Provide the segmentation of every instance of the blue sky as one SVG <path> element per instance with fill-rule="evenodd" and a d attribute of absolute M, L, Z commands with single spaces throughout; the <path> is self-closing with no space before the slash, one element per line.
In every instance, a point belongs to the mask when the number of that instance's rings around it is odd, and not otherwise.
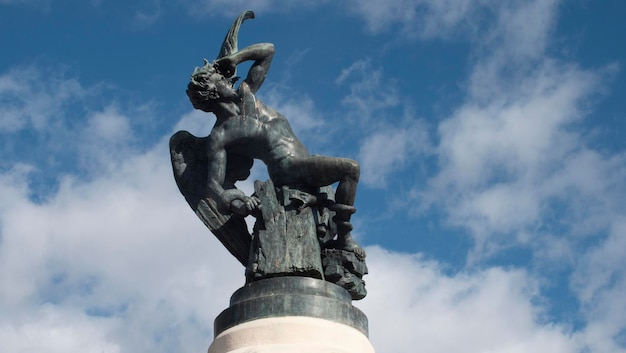
<path fill-rule="evenodd" d="M 354 158 L 361 162 L 362 172 L 356 204 L 355 235 L 368 252 L 368 298 L 356 303 L 369 317 L 371 340 L 378 352 L 626 352 L 626 149 L 625 130 L 626 3 L 622 1 L 493 0 L 231 1 L 0 0 L 0 199 L 0 352 L 194 352 L 206 350 L 212 339 L 212 319 L 227 306 L 230 294 L 244 283 L 243 269 L 202 225 L 179 194 L 172 177 L 167 141 L 172 133 L 183 128 L 197 135 L 208 135 L 215 117 L 192 109 L 184 90 L 194 67 L 214 58 L 233 18 L 244 9 L 254 9 L 258 18 L 245 22 L 240 33 L 240 47 L 260 42 L 274 42 L 277 53 L 259 97 L 289 118 L 298 135 L 313 153 Z M 267 178 L 263 166 L 256 163 L 252 178 Z M 240 187 L 250 192 L 250 180 Z"/>

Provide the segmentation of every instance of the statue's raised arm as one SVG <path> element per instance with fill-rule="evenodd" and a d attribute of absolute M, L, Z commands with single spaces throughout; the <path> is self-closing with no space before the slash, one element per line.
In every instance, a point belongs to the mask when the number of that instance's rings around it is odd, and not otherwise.
<path fill-rule="evenodd" d="M 240 26 L 245 20 L 254 18 L 255 16 L 253 12 L 249 10 L 243 12 L 233 23 L 226 35 L 215 63 L 216 67 L 222 74 L 228 78 L 234 77 L 236 70 L 236 66 L 243 62 L 251 60 L 255 61 L 252 66 L 245 81 L 249 86 L 252 93 L 256 93 L 266 78 L 274 53 L 274 46 L 270 43 L 263 43 L 250 46 L 238 52 L 238 34 Z"/>
<path fill-rule="evenodd" d="M 236 70 L 236 65 L 246 61 L 255 60 L 249 71 L 245 81 L 253 94 L 257 92 L 267 76 L 274 54 L 274 45 L 270 43 L 260 43 L 245 48 L 228 56 L 219 59 L 215 61 L 216 68 L 228 78 L 232 77 Z"/>

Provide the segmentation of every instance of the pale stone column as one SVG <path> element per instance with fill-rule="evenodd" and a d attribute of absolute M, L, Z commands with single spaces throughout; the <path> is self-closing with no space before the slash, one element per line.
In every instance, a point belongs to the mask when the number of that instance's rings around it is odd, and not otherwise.
<path fill-rule="evenodd" d="M 208 353 L 276 353 L 280 352 L 289 353 L 374 353 L 374 349 L 365 335 L 359 331 L 349 326 L 322 319 L 306 317 L 279 317 L 255 320 L 235 326 L 219 334 L 209 348 Z"/>

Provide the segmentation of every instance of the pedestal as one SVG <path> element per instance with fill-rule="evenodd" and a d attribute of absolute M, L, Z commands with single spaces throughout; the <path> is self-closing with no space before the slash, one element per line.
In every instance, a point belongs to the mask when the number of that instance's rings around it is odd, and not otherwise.
<path fill-rule="evenodd" d="M 375 353 L 367 337 L 368 329 L 367 318 L 360 310 L 351 305 L 351 295 L 344 289 L 326 281 L 304 277 L 277 277 L 250 283 L 235 292 L 231 298 L 230 307 L 222 312 L 215 320 L 215 338 L 209 349 L 208 353 L 272 353 L 276 352 L 305 353 Z"/>

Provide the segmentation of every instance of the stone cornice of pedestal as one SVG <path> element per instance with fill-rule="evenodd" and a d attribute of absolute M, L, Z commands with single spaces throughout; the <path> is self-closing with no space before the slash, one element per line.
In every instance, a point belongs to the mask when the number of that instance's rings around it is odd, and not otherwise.
<path fill-rule="evenodd" d="M 237 325 L 250 321 L 267 318 L 290 317 L 305 317 L 322 319 L 349 326 L 368 336 L 368 323 L 366 315 L 351 304 L 351 295 L 344 289 L 331 283 L 314 278 L 290 276 L 265 279 L 247 284 L 232 295 L 230 307 L 222 312 L 215 320 L 214 327 L 214 338 L 226 330 Z"/>

